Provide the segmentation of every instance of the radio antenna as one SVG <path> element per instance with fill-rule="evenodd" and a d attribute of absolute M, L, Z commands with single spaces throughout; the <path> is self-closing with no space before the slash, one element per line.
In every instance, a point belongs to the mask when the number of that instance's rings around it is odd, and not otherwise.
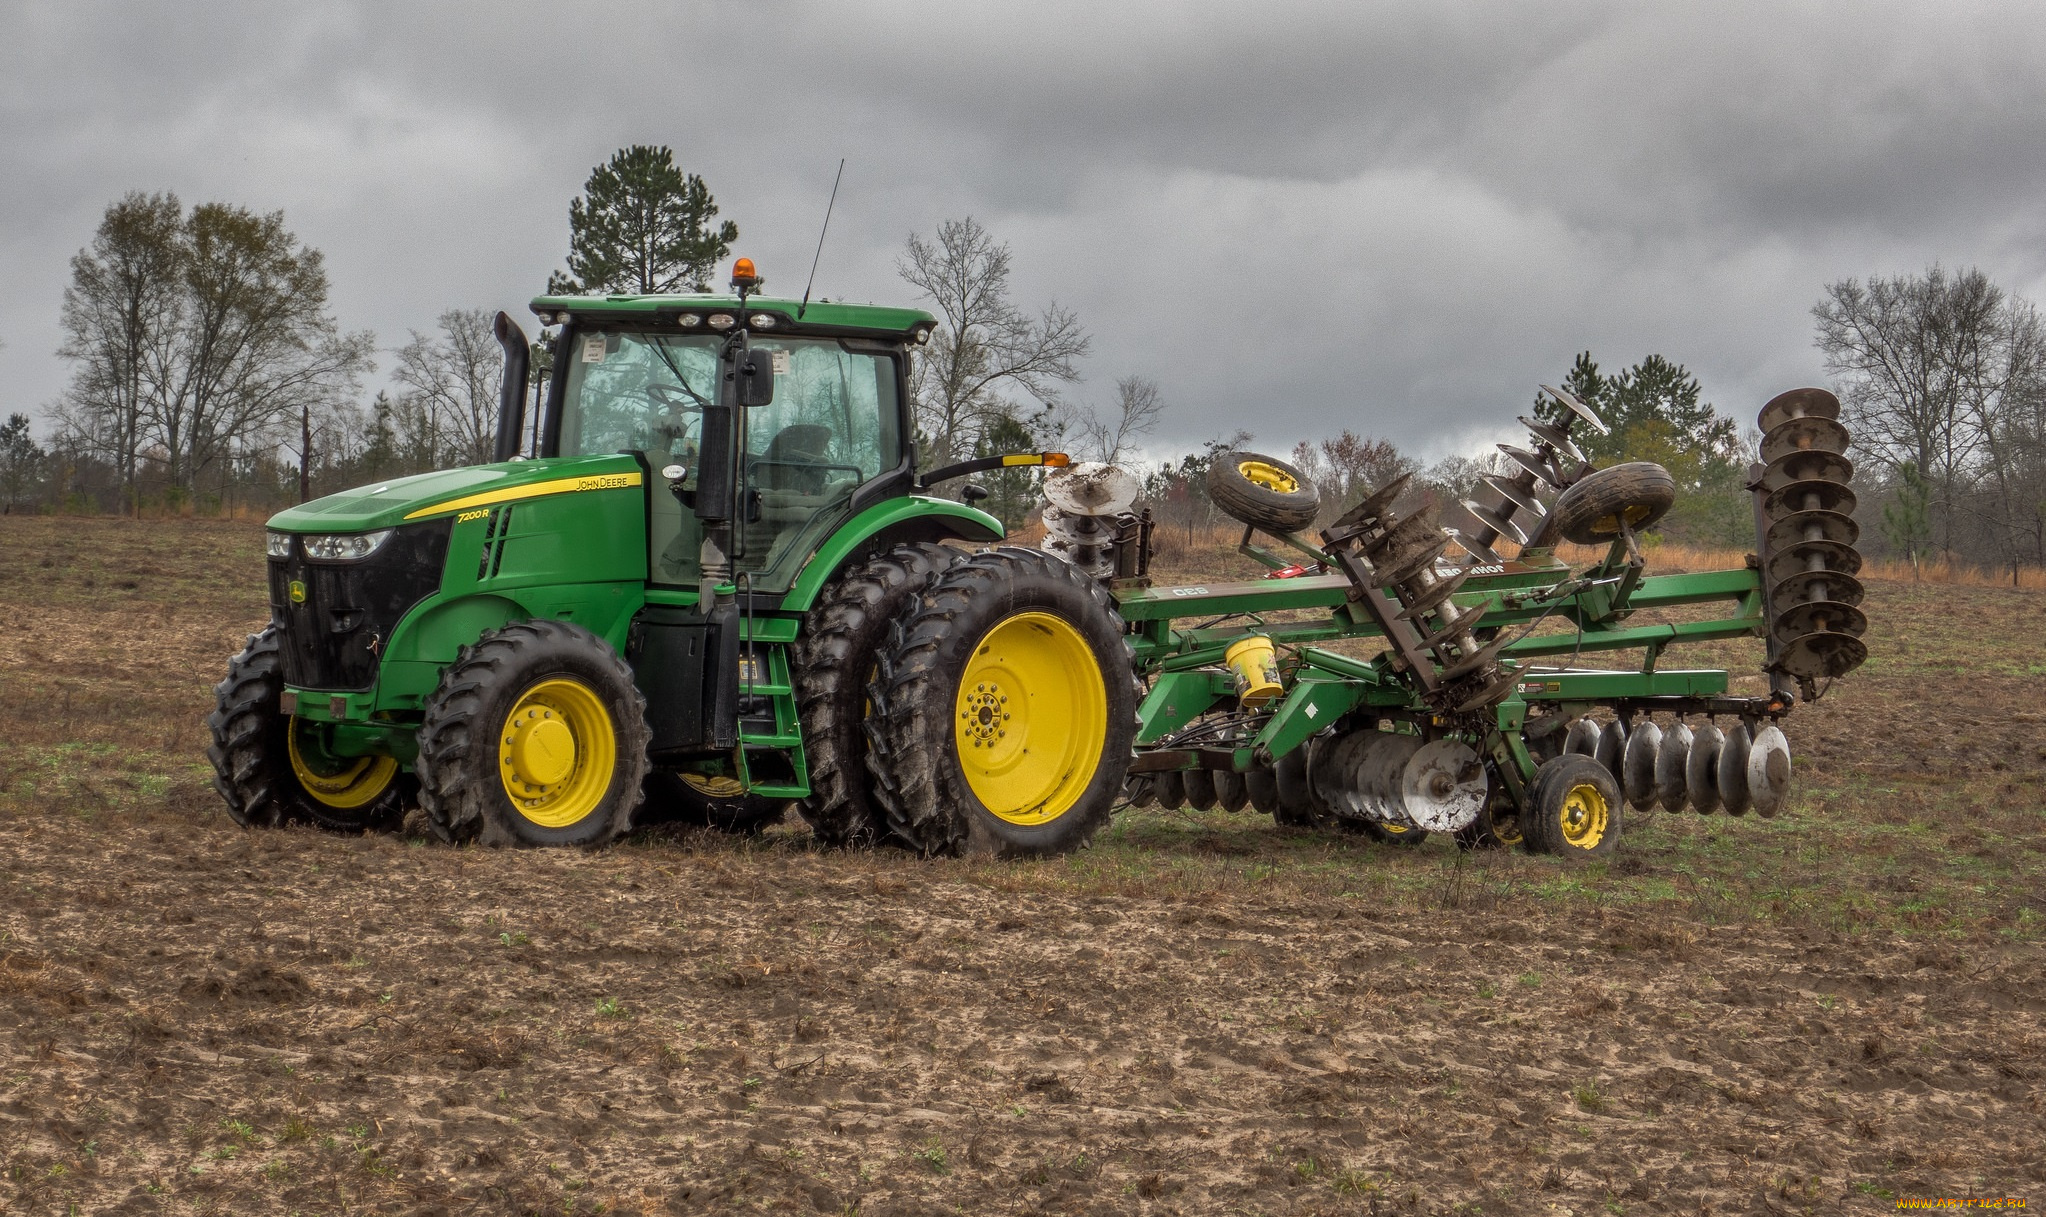
<path fill-rule="evenodd" d="M 839 163 L 818 244 L 816 252 L 813 256 L 813 265 L 797 315 L 797 321 L 801 320 L 807 308 L 821 251 L 826 236 L 838 186 L 843 172 L 845 161 L 843 156 Z"/>

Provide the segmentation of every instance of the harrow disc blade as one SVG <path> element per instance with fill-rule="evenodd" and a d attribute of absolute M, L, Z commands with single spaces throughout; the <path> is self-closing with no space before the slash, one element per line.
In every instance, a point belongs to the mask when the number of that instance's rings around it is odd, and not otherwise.
<path fill-rule="evenodd" d="M 1567 754 L 1596 755 L 1600 733 L 1599 723 L 1587 717 L 1581 717 L 1573 722 L 1567 730 L 1562 751 Z"/>
<path fill-rule="evenodd" d="M 1684 808 L 1688 797 L 1686 776 L 1689 750 L 1693 741 L 1693 731 L 1679 720 L 1663 737 L 1657 751 L 1655 766 L 1655 782 L 1657 794 L 1662 807 L 1670 812 L 1681 812 Z"/>
<path fill-rule="evenodd" d="M 1794 573 L 1775 583 L 1770 590 L 1771 603 L 1784 610 L 1796 604 L 1832 601 L 1858 607 L 1864 598 L 1864 591 L 1859 581 L 1845 572 L 1822 571 Z"/>
<path fill-rule="evenodd" d="M 1632 807 L 1639 812 L 1652 812 L 1657 804 L 1656 766 L 1664 736 L 1660 728 L 1652 721 L 1644 717 L 1629 734 L 1623 756 L 1621 782 L 1625 796 Z"/>
<path fill-rule="evenodd" d="M 1471 500 L 1463 499 L 1460 505 L 1475 520 L 1497 534 L 1504 535 L 1523 545 L 1527 543 L 1529 536 L 1518 524 Z"/>
<path fill-rule="evenodd" d="M 1468 571 L 1459 571 L 1453 574 L 1437 579 L 1407 602 L 1396 618 L 1404 620 L 1414 620 L 1437 607 L 1454 594 L 1468 578 Z"/>
<path fill-rule="evenodd" d="M 1549 445 L 1557 454 L 1581 464 L 1588 460 L 1571 440 L 1563 429 L 1520 415 L 1518 421 L 1528 428 L 1531 435 L 1540 443 Z"/>
<path fill-rule="evenodd" d="M 1133 774 L 1126 778 L 1124 795 L 1132 808 L 1146 808 L 1155 806 L 1158 801 L 1155 776 L 1147 774 Z"/>
<path fill-rule="evenodd" d="M 1571 394 L 1552 386 L 1542 385 L 1542 389 L 1604 436 L 1611 433 L 1610 427 L 1588 406 Z"/>
<path fill-rule="evenodd" d="M 1444 739 L 1431 742 L 1416 750 L 1406 763 L 1401 778 L 1401 793 L 1406 813 L 1415 825 L 1430 831 L 1453 832 L 1475 822 L 1489 795 L 1489 786 L 1480 755 L 1464 742 Z"/>
<path fill-rule="evenodd" d="M 1773 629 L 1779 641 L 1787 643 L 1807 634 L 1830 632 L 1846 634 L 1858 638 L 1866 634 L 1868 619 L 1857 607 L 1835 601 L 1819 601 L 1794 605 L 1777 615 Z"/>
<path fill-rule="evenodd" d="M 1784 423 L 1796 418 L 1813 417 L 1829 420 L 1837 420 L 1841 409 L 1840 402 L 1834 394 L 1824 388 L 1799 388 L 1778 395 L 1767 402 L 1758 415 L 1758 428 L 1766 434 Z"/>
<path fill-rule="evenodd" d="M 1867 649 L 1859 639 L 1844 633 L 1823 632 L 1808 634 L 1786 643 L 1778 653 L 1775 666 L 1793 676 L 1811 679 L 1839 677 L 1852 671 L 1866 661 Z"/>
<path fill-rule="evenodd" d="M 1128 509 L 1142 493 L 1142 484 L 1136 474 L 1118 466 L 1094 462 L 1084 462 L 1053 471 L 1045 478 L 1044 493 L 1047 500 L 1063 512 L 1083 516 L 1111 516 Z"/>
<path fill-rule="evenodd" d="M 1504 560 L 1485 540 L 1478 539 L 1455 529 L 1444 529 L 1450 538 L 1469 555 L 1480 563 L 1496 565 L 1502 564 Z"/>
<path fill-rule="evenodd" d="M 1438 619 L 1440 623 L 1433 633 L 1422 639 L 1421 646 L 1425 649 L 1431 650 L 1447 642 L 1456 635 L 1471 629 L 1485 614 L 1484 605 L 1473 605 L 1459 609 L 1453 606 L 1445 608 Z"/>
<path fill-rule="evenodd" d="M 1062 510 L 1047 502 L 1041 512 L 1041 518 L 1049 533 L 1063 536 L 1079 544 L 1104 545 L 1112 541 L 1115 528 L 1113 519 L 1108 517 L 1081 515 Z"/>
<path fill-rule="evenodd" d="M 1627 732 L 1617 720 L 1606 724 L 1600 731 L 1593 756 L 1613 777 L 1617 785 L 1623 780 L 1623 770 L 1622 759 L 1626 750 Z"/>
<path fill-rule="evenodd" d="M 1721 803 L 1728 814 L 1736 816 L 1745 815 L 1752 804 L 1746 774 L 1750 750 L 1750 740 L 1745 726 L 1738 723 L 1723 737 L 1716 766 L 1715 785 Z"/>
<path fill-rule="evenodd" d="M 1788 453 L 1766 467 L 1759 482 L 1766 491 L 1774 491 L 1796 481 L 1815 480 L 1844 484 L 1850 481 L 1853 473 L 1853 463 L 1845 455 L 1815 450 L 1805 450 Z"/>
<path fill-rule="evenodd" d="M 1497 445 L 1498 450 L 1523 469 L 1537 479 L 1559 489 L 1563 486 L 1563 475 L 1549 462 L 1533 453 L 1511 445 L 1502 443 Z"/>
<path fill-rule="evenodd" d="M 1454 681 L 1481 671 L 1494 663 L 1499 653 L 1510 639 L 1508 635 L 1501 634 L 1475 652 L 1444 668 L 1438 678 L 1445 683 Z"/>
<path fill-rule="evenodd" d="M 1859 540 L 1859 526 L 1850 516 L 1831 510 L 1801 510 L 1774 520 L 1766 531 L 1767 542 L 1772 550 L 1780 550 L 1808 541 L 1823 541 L 1852 546 Z"/>
<path fill-rule="evenodd" d="M 1490 706 L 1502 699 L 1519 680 L 1518 672 L 1509 669 L 1502 671 L 1489 682 L 1454 707 L 1454 712 L 1467 713 Z"/>
<path fill-rule="evenodd" d="M 1709 815 L 1718 809 L 1717 762 L 1723 736 L 1719 728 L 1708 723 L 1694 730 L 1685 768 L 1685 785 L 1690 807 L 1698 814 Z"/>
<path fill-rule="evenodd" d="M 1779 727 L 1772 723 L 1756 733 L 1750 746 L 1747 765 L 1747 781 L 1749 794 L 1756 812 L 1766 818 L 1774 818 L 1788 800 L 1792 776 L 1791 757 L 1786 737 Z"/>
<path fill-rule="evenodd" d="M 1768 576 L 1773 582 L 1780 583 L 1794 575 L 1806 573 L 1836 574 L 1850 576 L 1857 574 L 1863 564 L 1860 555 L 1852 546 L 1830 541 L 1804 541 L 1800 540 L 1772 555 L 1768 565 Z M 1821 564 L 1814 570 L 1814 561 Z"/>
<path fill-rule="evenodd" d="M 1382 516 L 1405 489 L 1412 477 L 1411 473 L 1402 475 L 1367 495 L 1345 513 L 1331 526 L 1332 531 L 1353 527 Z"/>
<path fill-rule="evenodd" d="M 1243 774 L 1252 807 L 1258 812 L 1269 815 L 1277 812 L 1282 805 L 1279 795 L 1276 774 L 1271 767 L 1254 767 Z"/>
<path fill-rule="evenodd" d="M 1857 497 L 1852 489 L 1844 483 L 1812 478 L 1789 482 L 1771 491 L 1765 500 L 1764 510 L 1769 519 L 1776 520 L 1796 513 L 1819 510 L 1851 515 L 1857 504 Z"/>
<path fill-rule="evenodd" d="M 1316 750 L 1309 767 L 1309 779 L 1324 804 L 1343 817 L 1356 818 L 1365 817 L 1360 771 L 1362 760 L 1375 740 L 1382 737 L 1374 728 L 1348 732 Z"/>
<path fill-rule="evenodd" d="M 1424 745 L 1418 736 L 1393 733 L 1378 733 L 1368 751 L 1364 753 L 1360 766 L 1363 812 L 1365 817 L 1383 822 L 1412 826 L 1413 822 L 1406 812 L 1403 788 L 1403 778 L 1407 763 Z"/>
<path fill-rule="evenodd" d="M 1374 561 L 1373 586 L 1386 587 L 1406 581 L 1431 565 L 1440 557 L 1450 542 L 1450 538 L 1431 524 L 1432 540 L 1380 561 Z"/>
<path fill-rule="evenodd" d="M 1511 502 L 1518 510 L 1526 513 L 1531 519 L 1540 519 L 1546 510 L 1530 488 L 1522 485 L 1516 479 L 1487 475 L 1479 479 L 1481 484 L 1495 491 L 1504 502 Z"/>
<path fill-rule="evenodd" d="M 1376 567 L 1398 560 L 1412 550 L 1439 540 L 1441 534 L 1433 511 L 1421 511 L 1396 521 L 1377 537 L 1365 543 L 1366 552 Z"/>
<path fill-rule="evenodd" d="M 1791 452 L 1814 450 L 1845 454 L 1851 437 L 1845 427 L 1833 420 L 1814 417 L 1803 417 L 1787 421 L 1767 433 L 1761 445 L 1761 458 L 1767 464 Z"/>

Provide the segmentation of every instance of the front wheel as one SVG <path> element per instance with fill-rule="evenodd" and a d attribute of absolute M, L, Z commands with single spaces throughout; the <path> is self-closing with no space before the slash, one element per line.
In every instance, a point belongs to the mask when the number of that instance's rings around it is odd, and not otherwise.
<path fill-rule="evenodd" d="M 1122 792 L 1136 729 L 1137 686 L 1122 624 L 1102 587 L 1069 564 L 1033 551 L 1002 547 L 955 562 L 925 590 L 878 657 L 871 697 L 879 709 L 870 760 L 893 834 L 919 853 L 1057 854 L 1080 847 L 1108 819 Z"/>
<path fill-rule="evenodd" d="M 437 835 L 452 841 L 475 839 L 487 845 L 601 845 L 624 833 L 640 800 L 649 734 L 644 719 L 644 702 L 625 663 L 609 645 L 586 629 L 561 621 L 535 619 L 487 632 L 473 645 L 462 649 L 426 702 L 419 738 L 421 802 Z"/>
<path fill-rule="evenodd" d="M 236 823 L 249 828 L 304 821 L 336 833 L 394 829 L 400 823 L 414 784 L 388 756 L 342 755 L 334 746 L 331 726 L 281 713 L 283 684 L 278 626 L 272 625 L 250 638 L 244 650 L 231 661 L 227 677 L 216 686 L 216 707 L 206 720 L 212 740 L 207 752 L 215 771 L 215 786 Z"/>
<path fill-rule="evenodd" d="M 744 836 L 756 835 L 783 819 L 790 801 L 747 794 L 742 783 L 731 777 L 655 768 L 648 773 L 643 784 L 643 798 L 635 822 L 642 825 L 667 822 L 703 827 Z"/>

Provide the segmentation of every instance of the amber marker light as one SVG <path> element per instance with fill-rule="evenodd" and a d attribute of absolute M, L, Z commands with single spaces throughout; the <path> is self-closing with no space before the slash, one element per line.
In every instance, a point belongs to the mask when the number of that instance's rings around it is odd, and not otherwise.
<path fill-rule="evenodd" d="M 750 285 L 758 282 L 759 278 L 754 264 L 750 258 L 742 257 L 736 260 L 732 274 L 732 282 L 736 285 Z"/>
<path fill-rule="evenodd" d="M 1060 452 L 1049 452 L 1042 455 L 1043 465 L 1051 467 L 1067 467 L 1070 463 L 1070 458 L 1068 454 Z"/>

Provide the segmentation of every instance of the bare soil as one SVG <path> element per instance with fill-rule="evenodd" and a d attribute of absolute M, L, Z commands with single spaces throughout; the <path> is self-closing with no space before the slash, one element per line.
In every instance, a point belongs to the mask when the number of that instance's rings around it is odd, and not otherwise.
<path fill-rule="evenodd" d="M 1829 1213 L 1894 1209 L 1897 1197 L 2015 1196 L 2046 1204 L 2046 834 L 2046 595 L 1930 584 L 1873 583 L 1870 665 L 1788 720 L 1801 794 L 1777 821 L 1661 814 L 1634 822 L 1613 863 L 1575 870 L 1520 855 L 1463 855 L 1438 838 L 1411 852 L 1274 827 L 1258 816 L 1162 810 L 1124 817 L 1090 849 L 1064 859 L 1005 864 L 814 850 L 794 820 L 753 841 L 651 828 L 602 853 L 449 849 L 406 835 L 354 838 L 234 828 L 206 783 L 203 717 L 227 657 L 261 621 L 260 529 L 246 524 L 4 518 L 0 523 L 0 1204 L 5 1212 L 1550 1213 Z M 1719 644 L 1680 661 L 1755 668 L 1757 644 Z M 1187 579 L 1225 576 L 1228 558 L 1180 559 Z"/>

